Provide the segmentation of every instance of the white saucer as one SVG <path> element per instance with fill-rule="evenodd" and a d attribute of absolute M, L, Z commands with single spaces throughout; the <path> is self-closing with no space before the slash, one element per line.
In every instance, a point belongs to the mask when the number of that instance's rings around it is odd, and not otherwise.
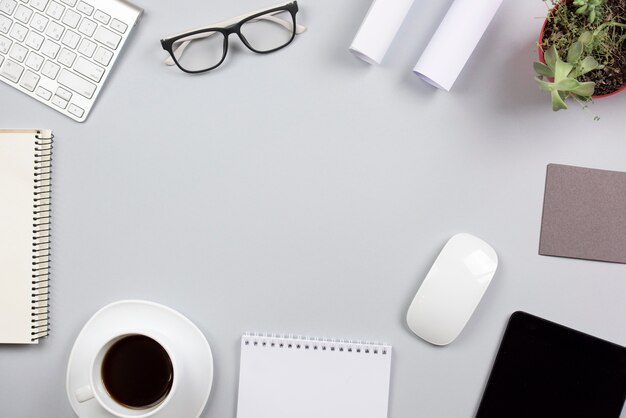
<path fill-rule="evenodd" d="M 88 384 L 91 361 L 101 347 L 108 341 L 120 334 L 140 332 L 155 331 L 168 336 L 172 351 L 176 353 L 185 371 L 185 381 L 180 382 L 178 389 L 167 404 L 150 418 L 197 418 L 202 413 L 210 394 L 213 377 L 213 361 L 210 346 L 202 333 L 191 321 L 175 310 L 153 302 L 134 300 L 127 300 L 113 303 L 99 310 L 85 325 L 77 337 L 68 361 L 66 388 L 70 403 L 75 413 L 81 418 L 112 418 L 111 414 L 107 411 L 94 399 L 79 403 L 75 398 L 76 390 Z"/>

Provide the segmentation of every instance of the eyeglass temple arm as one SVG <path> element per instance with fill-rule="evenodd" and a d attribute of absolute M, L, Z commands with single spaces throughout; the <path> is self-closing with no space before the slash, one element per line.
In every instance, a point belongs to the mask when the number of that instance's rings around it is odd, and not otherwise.
<path fill-rule="evenodd" d="M 218 32 L 206 32 L 191 36 L 172 49 L 173 52 L 177 60 L 181 57 L 184 51 L 193 40 L 204 39 L 215 35 Z M 251 21 L 266 20 L 278 24 L 286 29 L 290 31 L 293 30 L 293 23 L 289 21 L 275 17 L 269 14 L 253 18 Z M 237 22 L 241 19 L 245 18 L 245 16 L 231 19 L 211 26 L 212 27 L 228 26 L 234 22 Z M 306 31 L 306 27 L 296 23 L 295 30 L 296 34 L 300 34 Z M 166 65 L 171 66 L 175 64 L 174 60 L 170 55 L 164 62 Z M 283 11 L 278 11 L 274 13 L 279 13 Z"/>

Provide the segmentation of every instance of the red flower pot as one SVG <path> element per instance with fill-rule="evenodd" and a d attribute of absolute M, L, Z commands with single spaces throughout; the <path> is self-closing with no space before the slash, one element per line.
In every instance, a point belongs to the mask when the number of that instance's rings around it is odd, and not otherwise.
<path fill-rule="evenodd" d="M 538 47 L 538 51 L 539 61 L 545 64 L 544 53 L 542 46 L 544 34 L 545 29 L 548 22 L 549 17 L 554 13 L 556 9 L 562 5 L 562 4 L 571 2 L 571 0 L 561 0 L 549 13 L 548 17 L 545 20 L 542 26 L 539 37 Z M 625 90 L 626 90 L 626 85 L 623 85 L 622 87 L 610 93 L 592 96 L 593 99 L 598 99 L 607 97 L 612 96 Z"/>

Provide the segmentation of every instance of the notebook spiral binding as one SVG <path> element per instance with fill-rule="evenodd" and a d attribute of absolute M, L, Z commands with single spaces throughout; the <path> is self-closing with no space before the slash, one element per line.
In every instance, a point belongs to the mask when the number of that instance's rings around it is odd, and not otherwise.
<path fill-rule="evenodd" d="M 46 137 L 45 133 L 37 130 L 35 145 L 35 154 L 33 216 L 33 230 L 31 306 L 31 342 L 49 336 L 49 285 L 50 263 L 50 243 L 51 231 L 50 227 L 51 209 L 51 169 L 53 136 Z"/>
<path fill-rule="evenodd" d="M 334 352 L 341 352 L 376 355 L 386 355 L 391 354 L 392 347 L 386 343 L 364 341 L 326 338 L 319 338 L 287 334 L 245 333 L 242 338 L 242 346 L 247 346 L 265 348 L 277 348 Z"/>

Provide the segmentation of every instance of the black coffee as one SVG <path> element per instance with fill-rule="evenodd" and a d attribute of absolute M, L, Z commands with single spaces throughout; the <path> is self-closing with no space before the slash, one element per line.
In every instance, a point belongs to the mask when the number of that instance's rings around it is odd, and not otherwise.
<path fill-rule="evenodd" d="M 143 335 L 131 335 L 121 339 L 113 344 L 104 357 L 101 368 L 101 372 L 104 385 L 111 397 L 117 402 L 129 408 L 140 409 L 148 408 L 157 404 L 165 398 L 171 389 L 173 381 L 173 368 L 171 360 L 164 348 L 153 339 Z"/>

